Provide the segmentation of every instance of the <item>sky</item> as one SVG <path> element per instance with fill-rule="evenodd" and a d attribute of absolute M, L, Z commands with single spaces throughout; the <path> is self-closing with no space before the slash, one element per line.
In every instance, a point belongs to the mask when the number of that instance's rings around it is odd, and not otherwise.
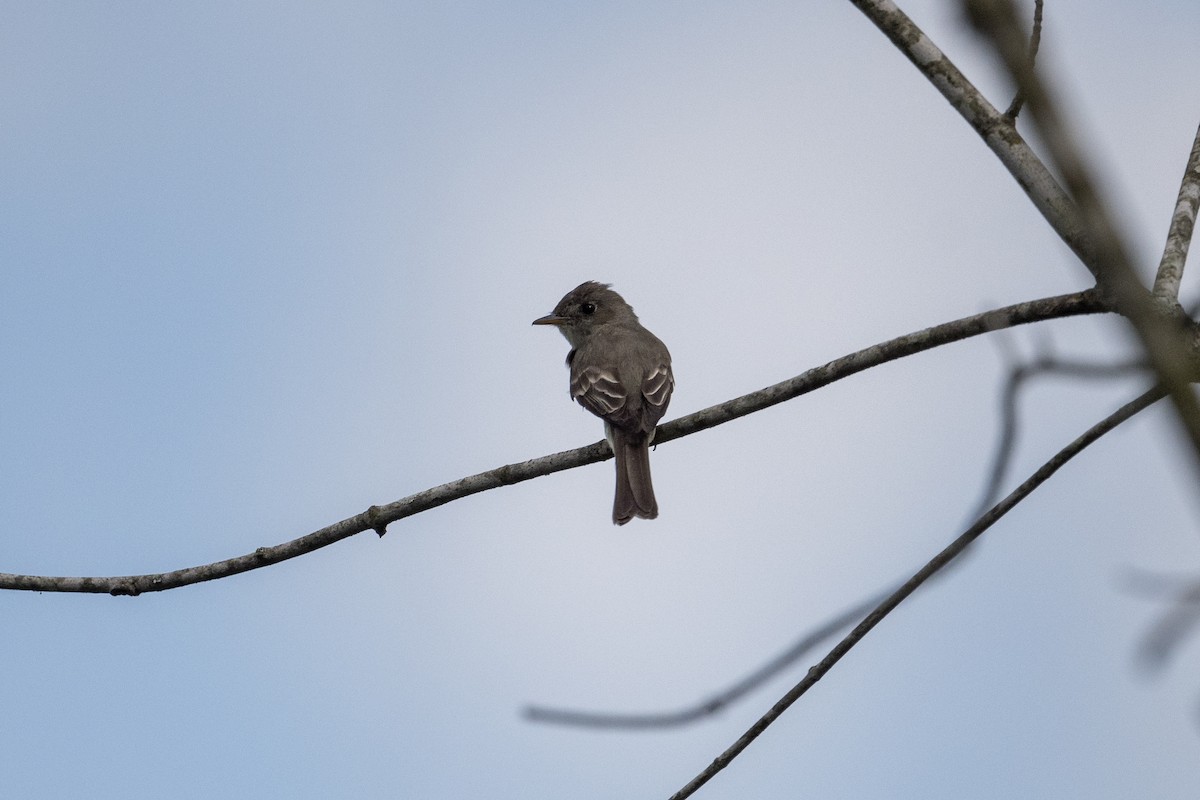
<path fill-rule="evenodd" d="M 755 390 L 879 341 L 1001 305 L 1087 288 L 1089 277 L 967 125 L 851 3 L 5 3 L 0 36 L 0 573 L 109 576 L 167 571 L 241 555 L 458 477 L 597 441 L 602 426 L 568 398 L 563 337 L 530 324 L 582 280 L 610 281 L 672 351 L 677 384 L 668 420 Z M 999 392 L 1012 359 L 1050 350 L 1066 358 L 1119 359 L 1135 351 L 1119 319 L 1070 319 L 979 338 L 892 363 L 755 415 L 656 448 L 652 460 L 661 518 L 611 526 L 611 461 L 473 496 L 271 568 L 140 598 L 1 592 L 0 781 L 6 796 L 117 798 L 148 790 L 179 798 L 668 797 L 704 768 L 819 659 L 822 649 L 722 713 L 677 731 L 591 731 L 536 724 L 521 716 L 527 704 L 626 712 L 672 711 L 703 699 L 751 671 L 813 627 L 915 570 L 960 532 L 984 485 L 998 429 Z M 1194 798 L 1200 775 L 1200 631 L 1159 671 L 1139 669 L 1139 649 L 1169 599 L 1130 588 L 1138 570 L 1173 584 L 1200 572 L 1198 481 L 1166 409 L 1153 408 L 1083 453 L 985 536 L 959 566 L 906 602 L 697 797 Z M 1198 4 L 1048 1 L 1039 65 L 1062 94 L 1142 268 L 1156 264 L 1197 122 Z M 1141 389 L 1135 379 L 1080 382 L 1046 376 L 1021 395 L 1022 430 L 1009 487 Z M 903 7 L 999 107 L 1011 90 L 952 2 L 904 2 Z M 1184 274 L 1184 301 L 1198 298 L 1194 269 Z"/>

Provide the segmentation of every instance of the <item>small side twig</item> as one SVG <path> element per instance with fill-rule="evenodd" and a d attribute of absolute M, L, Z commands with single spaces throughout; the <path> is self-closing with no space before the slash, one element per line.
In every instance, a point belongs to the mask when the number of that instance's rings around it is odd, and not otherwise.
<path fill-rule="evenodd" d="M 1040 46 L 1043 17 L 1043 0 L 1035 0 L 1033 23 L 1029 46 L 1029 66 L 1031 70 L 1035 67 L 1037 54 Z M 1018 87 L 1013 100 L 1008 109 L 1004 112 L 1004 116 L 1014 123 L 1026 100 L 1023 93 Z"/>
<path fill-rule="evenodd" d="M 1052 457 L 1011 493 L 979 519 L 876 608 L 819 662 L 811 668 L 805 678 L 790 690 L 734 743 L 686 785 L 672 796 L 670 800 L 685 800 L 727 766 L 793 704 L 810 689 L 884 618 L 926 581 L 953 560 L 976 539 L 1074 457 L 1107 433 L 1165 396 L 1165 391 L 1157 387 L 1146 392 L 1096 424 Z"/>

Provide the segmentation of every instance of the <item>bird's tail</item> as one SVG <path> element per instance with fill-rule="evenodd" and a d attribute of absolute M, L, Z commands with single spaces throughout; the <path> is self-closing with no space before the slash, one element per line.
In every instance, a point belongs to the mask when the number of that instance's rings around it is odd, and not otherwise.
<path fill-rule="evenodd" d="M 648 437 L 644 434 L 633 437 L 613 429 L 612 442 L 616 464 L 616 485 L 613 509 L 613 523 L 623 525 L 635 517 L 654 520 L 658 515 L 658 508 L 653 489 L 650 470 Z"/>

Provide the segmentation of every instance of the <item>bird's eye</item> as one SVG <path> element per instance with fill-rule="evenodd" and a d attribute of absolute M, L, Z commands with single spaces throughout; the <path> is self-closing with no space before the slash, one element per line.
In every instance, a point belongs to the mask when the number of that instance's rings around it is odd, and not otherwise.
<path fill-rule="evenodd" d="M 586 315 L 592 315 L 596 310 L 596 305 L 591 302 L 586 302 L 581 305 L 581 311 Z"/>

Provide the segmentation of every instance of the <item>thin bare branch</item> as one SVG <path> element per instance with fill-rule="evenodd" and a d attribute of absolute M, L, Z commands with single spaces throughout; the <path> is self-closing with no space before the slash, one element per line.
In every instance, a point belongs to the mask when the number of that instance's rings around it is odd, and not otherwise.
<path fill-rule="evenodd" d="M 745 396 L 705 409 L 661 427 L 655 437 L 656 444 L 690 434 L 791 399 L 872 367 L 945 344 L 988 332 L 1046 319 L 1105 312 L 1109 310 L 1092 290 L 1004 307 L 922 330 L 861 350 L 807 371 L 796 377 Z"/>
<path fill-rule="evenodd" d="M 628 713 L 598 712 L 535 706 L 526 708 L 525 715 L 531 721 L 592 728 L 657 729 L 676 727 L 695 722 L 719 712 L 793 665 L 822 642 L 864 616 L 894 590 L 888 590 L 828 620 L 805 634 L 787 649 L 729 687 L 694 705 L 680 710 L 656 713 Z"/>
<path fill-rule="evenodd" d="M 607 444 L 601 441 L 591 445 L 501 467 L 437 486 L 383 506 L 372 506 L 362 513 L 280 545 L 259 548 L 252 553 L 213 563 L 164 573 L 113 577 L 60 577 L 0 573 L 0 589 L 58 592 L 103 593 L 132 596 L 223 578 L 298 557 L 359 533 L 374 529 L 381 537 L 391 523 L 469 495 L 611 458 Z M 785 381 L 667 423 L 657 430 L 656 443 L 665 443 L 775 405 L 877 365 L 986 332 L 1037 321 L 1110 311 L 1094 289 L 1078 293 L 1044 298 L 989 311 L 912 333 L 853 353 Z"/>
<path fill-rule="evenodd" d="M 1165 396 L 1165 392 L 1157 387 L 1146 392 L 1096 424 L 1052 457 L 1011 493 L 979 519 L 876 608 L 819 662 L 811 668 L 805 678 L 796 685 L 729 748 L 670 799 L 684 800 L 724 768 L 817 682 L 882 620 L 926 581 L 963 552 L 969 545 L 1074 457 L 1107 433 Z"/>
<path fill-rule="evenodd" d="M 1037 54 L 1040 46 L 1043 18 L 1043 0 L 1035 0 L 1033 23 L 1030 37 L 1028 58 L 1031 71 L 1035 67 Z M 1015 122 L 1025 101 L 1024 94 L 1018 89 L 1010 106 L 1004 113 L 1005 117 Z"/>
<path fill-rule="evenodd" d="M 1173 213 L 1163 254 L 1158 268 L 1154 285 L 1154 295 L 1162 302 L 1178 302 L 1182 276 L 1200 202 L 1200 127 L 1198 127 L 1181 184 L 1174 213 Z"/>

